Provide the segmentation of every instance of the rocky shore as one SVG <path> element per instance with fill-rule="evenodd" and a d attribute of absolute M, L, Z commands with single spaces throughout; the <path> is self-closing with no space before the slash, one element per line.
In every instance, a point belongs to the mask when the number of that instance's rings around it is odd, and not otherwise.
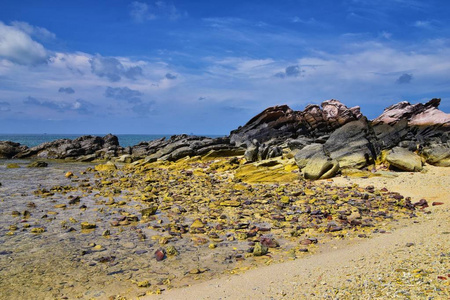
<path fill-rule="evenodd" d="M 424 163 L 439 166 L 450 166 L 450 115 L 439 110 L 440 99 L 433 99 L 426 103 L 412 105 L 405 101 L 388 107 L 379 117 L 371 121 L 361 114 L 359 107 L 349 108 L 337 100 L 324 101 L 321 105 L 309 105 L 302 111 L 295 111 L 285 105 L 270 107 L 254 117 L 244 125 L 232 131 L 228 137 L 212 138 L 183 135 L 177 135 L 167 139 L 163 138 L 124 148 L 120 146 L 117 137 L 110 134 L 103 137 L 93 136 L 82 136 L 74 140 L 64 139 L 46 143 L 31 148 L 8 141 L 0 141 L 0 158 L 60 159 L 85 162 L 104 160 L 110 160 L 118 162 L 131 162 L 144 159 L 148 162 L 159 161 L 175 161 L 185 157 L 204 156 L 214 157 L 243 155 L 249 163 L 280 157 L 284 154 L 289 153 L 294 156 L 303 177 L 311 180 L 330 178 L 339 173 L 357 172 L 363 169 L 370 172 L 370 167 L 382 163 L 395 170 L 410 171 L 420 171 Z"/>
<path fill-rule="evenodd" d="M 366 278 L 372 282 L 362 285 L 357 277 L 367 274 L 348 271 L 355 286 L 341 280 L 334 281 L 319 274 L 312 291 L 298 292 L 299 280 L 293 285 L 268 278 L 281 286 L 280 292 L 269 291 L 258 284 L 258 273 L 262 266 L 313 259 L 314 254 L 327 253 L 331 248 L 354 244 L 370 244 L 416 222 L 422 223 L 435 208 L 448 206 L 448 172 L 436 182 L 436 166 L 450 166 L 449 115 L 438 110 L 439 98 L 424 104 L 400 103 L 387 108 L 381 116 L 370 122 L 356 108 L 348 108 L 337 100 L 324 101 L 321 106 L 311 105 L 298 112 L 286 106 L 269 107 L 225 138 L 212 138 L 180 135 L 123 148 L 113 134 L 103 137 L 85 136 L 72 140 L 58 140 L 30 148 L 11 142 L 0 142 L 0 169 L 0 204 L 2 208 L 0 222 L 0 291 L 8 299 L 28 298 L 79 299 L 127 299 L 163 293 L 201 281 L 222 280 L 224 275 L 250 273 L 257 281 L 247 278 L 254 290 L 241 295 L 265 297 L 264 290 L 272 297 L 281 298 L 287 295 L 296 298 L 347 296 L 356 291 L 360 293 L 371 290 L 369 297 L 386 297 L 394 295 L 407 284 L 427 284 L 426 288 L 417 289 L 412 296 L 447 297 L 449 276 L 447 253 L 419 256 L 425 260 L 438 260 L 432 267 L 411 268 L 422 263 L 412 258 L 392 276 L 401 281 L 398 286 L 382 284 L 391 279 L 383 277 L 375 285 L 372 273 Z M 408 194 L 421 184 L 406 179 L 414 174 L 441 194 L 435 198 Z M 421 230 L 421 237 L 413 240 L 407 248 L 416 249 L 426 238 Z M 449 231 L 447 222 L 435 236 L 438 240 Z M 444 242 L 431 249 L 442 252 L 448 244 Z M 182 299 L 185 295 L 172 292 L 166 297 Z M 201 297 L 221 298 L 208 290 Z M 444 221 L 449 208 L 441 213 Z M 273 288 L 273 284 L 266 282 L 265 286 Z M 405 272 L 411 275 L 400 277 Z"/>

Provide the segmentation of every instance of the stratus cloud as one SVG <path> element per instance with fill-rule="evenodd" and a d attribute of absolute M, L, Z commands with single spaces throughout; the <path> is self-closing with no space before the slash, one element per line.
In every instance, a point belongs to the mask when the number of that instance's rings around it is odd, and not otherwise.
<path fill-rule="evenodd" d="M 48 54 L 45 48 L 39 43 L 35 41 L 25 32 L 13 26 L 8 26 L 1 22 L 0 23 L 0 58 L 4 58 L 15 63 L 25 65 L 34 65 L 47 62 Z"/>
<path fill-rule="evenodd" d="M 112 57 L 104 57 L 97 55 L 89 60 L 91 67 L 92 73 L 100 77 L 105 77 L 114 82 L 120 81 L 123 76 L 129 79 L 135 80 L 137 77 L 142 75 L 142 68 L 138 66 L 126 67 L 116 58 Z"/>

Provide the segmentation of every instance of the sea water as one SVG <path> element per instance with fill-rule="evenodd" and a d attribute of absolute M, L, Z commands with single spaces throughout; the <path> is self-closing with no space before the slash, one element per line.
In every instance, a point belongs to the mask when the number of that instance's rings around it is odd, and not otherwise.
<path fill-rule="evenodd" d="M 60 139 L 70 139 L 72 140 L 85 134 L 0 134 L 0 141 L 10 141 L 18 143 L 25 145 L 29 147 L 33 147 L 46 142 L 49 142 Z M 116 136 L 118 137 L 120 146 L 125 147 L 136 145 L 143 141 L 150 141 L 164 137 L 168 138 L 172 135 L 164 134 L 117 134 Z M 218 137 L 221 135 L 205 135 L 211 137 Z M 104 136 L 104 134 L 91 134 L 97 136 Z"/>

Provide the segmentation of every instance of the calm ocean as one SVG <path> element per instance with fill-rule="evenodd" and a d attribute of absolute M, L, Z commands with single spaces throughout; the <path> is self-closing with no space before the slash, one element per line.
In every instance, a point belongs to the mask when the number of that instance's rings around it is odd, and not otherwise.
<path fill-rule="evenodd" d="M 33 147 L 43 143 L 53 141 L 59 139 L 75 139 L 83 134 L 0 134 L 0 141 L 11 141 L 16 142 L 29 147 Z M 143 141 L 150 141 L 164 137 L 169 138 L 171 135 L 156 134 L 152 135 L 124 134 L 116 134 L 119 140 L 119 144 L 123 147 L 132 146 L 137 144 Z M 210 137 L 218 137 L 221 135 L 204 135 Z M 94 134 L 92 135 L 105 136 L 100 134 Z"/>

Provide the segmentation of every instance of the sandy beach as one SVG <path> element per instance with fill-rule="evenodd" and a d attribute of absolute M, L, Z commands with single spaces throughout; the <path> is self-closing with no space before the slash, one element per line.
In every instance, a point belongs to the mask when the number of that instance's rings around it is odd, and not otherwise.
<path fill-rule="evenodd" d="M 395 178 L 376 177 L 366 178 L 352 178 L 338 177 L 328 181 L 339 186 L 356 183 L 362 186 L 372 185 L 379 189 L 384 188 L 411 197 L 413 203 L 425 198 L 430 206 L 416 218 L 399 220 L 392 228 L 388 226 L 386 232 L 369 239 L 349 240 L 340 241 L 321 249 L 319 253 L 304 258 L 250 270 L 242 274 L 227 276 L 193 285 L 189 287 L 165 291 L 160 295 L 149 296 L 145 299 L 331 299 L 383 299 L 390 298 L 425 299 L 448 299 L 450 295 L 450 238 L 450 168 L 426 166 L 423 172 L 417 173 L 399 172 Z M 444 204 L 432 206 L 432 202 L 441 202 Z"/>

